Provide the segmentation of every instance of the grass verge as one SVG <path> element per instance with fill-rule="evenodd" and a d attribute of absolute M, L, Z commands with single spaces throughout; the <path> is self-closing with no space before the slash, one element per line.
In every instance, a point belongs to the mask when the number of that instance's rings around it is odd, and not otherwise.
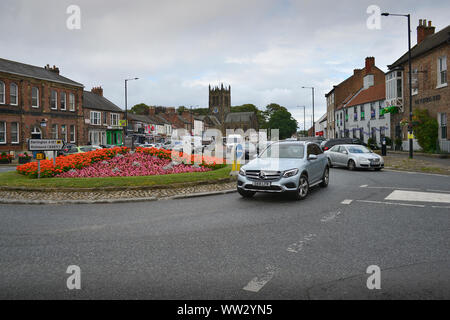
<path fill-rule="evenodd" d="M 115 187 L 131 187 L 161 185 L 178 184 L 193 182 L 208 181 L 212 182 L 218 180 L 230 177 L 231 166 L 227 166 L 216 170 L 205 172 L 195 172 L 163 175 L 147 176 L 119 177 L 93 178 L 54 178 L 32 179 L 15 172 L 10 172 L 0 173 L 0 187 L 18 187 L 41 188 L 92 188 Z"/>

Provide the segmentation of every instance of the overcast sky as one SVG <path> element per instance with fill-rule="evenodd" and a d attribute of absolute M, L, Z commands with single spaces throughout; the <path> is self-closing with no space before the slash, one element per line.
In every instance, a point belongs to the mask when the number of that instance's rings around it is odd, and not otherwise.
<path fill-rule="evenodd" d="M 419 18 L 431 20 L 438 31 L 450 24 L 450 1 L 442 0 L 425 1 L 305 0 L 162 0 L 156 1 L 118 0 L 0 0 L 0 57 L 39 66 L 48 64 L 59 66 L 62 75 L 84 84 L 86 91 L 101 84 L 106 97 L 124 109 L 124 78 L 139 76 L 140 80 L 129 83 L 129 106 L 142 102 L 152 105 L 208 107 L 208 84 L 215 85 L 222 83 L 232 86 L 232 106 L 251 102 L 261 109 L 273 102 L 286 106 L 303 127 L 303 111 L 296 106 L 307 105 L 307 123 L 311 122 L 311 90 L 301 89 L 302 85 L 315 87 L 316 120 L 326 111 L 324 95 L 336 84 L 350 76 L 355 68 L 363 68 L 365 56 L 374 56 L 378 67 L 383 70 L 407 50 L 407 30 L 406 17 L 382 17 L 380 30 L 370 30 L 365 23 L 370 15 L 366 11 L 370 5 L 377 5 L 384 11 L 395 13 L 412 13 L 412 44 L 416 44 L 416 29 Z M 74 4 L 81 8 L 81 30 L 71 30 L 66 27 L 67 7 Z"/>

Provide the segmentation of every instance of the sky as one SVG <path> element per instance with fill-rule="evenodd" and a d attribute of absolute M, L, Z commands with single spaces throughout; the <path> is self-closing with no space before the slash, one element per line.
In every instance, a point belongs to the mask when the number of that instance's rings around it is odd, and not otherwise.
<path fill-rule="evenodd" d="M 124 109 L 124 79 L 138 77 L 139 80 L 128 82 L 128 107 L 141 102 L 150 105 L 208 107 L 208 85 L 231 85 L 232 105 L 251 103 L 263 110 L 268 103 L 277 103 L 286 107 L 299 122 L 299 127 L 303 129 L 303 110 L 300 106 L 306 106 L 306 127 L 311 125 L 312 90 L 301 86 L 315 87 L 315 121 L 326 112 L 325 94 L 334 86 L 353 74 L 353 69 L 364 67 L 365 56 L 374 56 L 376 64 L 383 71 L 407 50 L 407 19 L 402 17 L 381 17 L 379 29 L 368 28 L 367 21 L 374 13 L 367 8 L 374 5 L 384 12 L 411 14 L 412 45 L 416 44 L 416 29 L 419 19 L 431 20 L 438 31 L 450 24 L 450 1 L 382 0 L 332 0 L 148 0 L 0 0 L 0 57 L 38 66 L 49 64 L 58 66 L 62 75 L 81 83 L 89 90 L 95 86 L 103 86 L 104 96 Z M 80 29 L 69 29 L 66 21 L 73 22 L 72 12 L 66 13 L 71 4 L 80 8 Z"/>

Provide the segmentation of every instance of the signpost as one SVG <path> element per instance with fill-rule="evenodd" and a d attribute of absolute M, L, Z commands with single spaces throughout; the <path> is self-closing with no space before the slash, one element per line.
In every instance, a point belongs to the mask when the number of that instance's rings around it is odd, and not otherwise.
<path fill-rule="evenodd" d="M 64 142 L 62 140 L 52 139 L 28 139 L 28 151 L 37 151 L 36 155 L 36 159 L 38 162 L 38 178 L 40 178 L 40 161 L 45 159 L 44 151 L 53 151 L 53 165 L 56 166 L 56 151 L 62 150 L 64 146 Z"/>
<path fill-rule="evenodd" d="M 242 144 L 238 144 L 235 146 L 234 155 L 235 155 L 234 160 L 232 166 L 232 171 L 239 171 L 240 169 L 240 160 L 243 155 L 243 148 Z"/>

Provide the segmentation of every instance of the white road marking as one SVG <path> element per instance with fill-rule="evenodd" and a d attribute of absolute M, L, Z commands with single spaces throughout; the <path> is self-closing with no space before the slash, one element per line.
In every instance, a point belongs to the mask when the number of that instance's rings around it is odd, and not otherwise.
<path fill-rule="evenodd" d="M 445 190 L 441 190 L 427 189 L 427 191 L 434 192 L 435 192 L 450 193 L 450 191 Z"/>
<path fill-rule="evenodd" d="M 244 290 L 252 292 L 257 292 L 261 290 L 273 277 L 276 272 L 279 269 L 271 265 L 269 265 L 265 267 L 266 271 L 262 274 L 252 279 L 243 289 Z"/>
<path fill-rule="evenodd" d="M 342 212 L 338 211 L 336 212 L 332 212 L 326 216 L 324 216 L 321 220 L 321 222 L 328 222 L 332 220 L 333 220 L 338 217 L 341 213 Z"/>
<path fill-rule="evenodd" d="M 349 199 L 346 199 L 342 201 L 341 204 L 346 204 L 347 205 L 351 204 L 353 200 Z"/>
<path fill-rule="evenodd" d="M 395 190 L 389 195 L 384 199 L 387 200 L 414 201 L 427 202 L 450 203 L 450 194 L 438 193 L 422 192 Z"/>
<path fill-rule="evenodd" d="M 368 186 L 369 185 L 362 185 L 359 187 L 364 188 Z"/>
<path fill-rule="evenodd" d="M 365 188 L 376 189 L 394 189 L 411 190 L 421 190 L 418 188 L 411 188 L 395 187 L 388 187 L 382 186 L 384 187 L 372 186 L 368 186 Z"/>
<path fill-rule="evenodd" d="M 404 206 L 419 207 L 423 208 L 426 206 L 424 205 L 419 205 L 403 203 L 399 203 L 387 202 L 380 201 L 364 200 L 356 200 L 354 201 L 368 203 L 382 204 L 395 205 Z"/>
<path fill-rule="evenodd" d="M 305 244 L 310 241 L 315 237 L 316 237 L 316 234 L 308 234 L 301 240 L 288 246 L 287 251 L 291 252 L 296 253 L 300 252 L 303 248 L 304 244 Z"/>
<path fill-rule="evenodd" d="M 450 209 L 450 206 L 432 206 L 432 208 L 446 208 Z"/>

